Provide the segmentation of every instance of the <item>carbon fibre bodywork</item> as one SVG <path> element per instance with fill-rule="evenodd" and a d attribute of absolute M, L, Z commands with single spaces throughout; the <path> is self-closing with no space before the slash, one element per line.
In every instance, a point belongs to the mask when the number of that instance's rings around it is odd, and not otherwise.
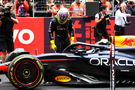
<path fill-rule="evenodd" d="M 52 82 L 60 84 L 75 84 L 86 85 L 105 84 L 109 84 L 110 82 L 110 46 L 108 45 L 96 45 L 79 42 L 74 44 L 73 44 L 66 48 L 63 52 L 64 53 L 53 53 L 40 55 L 36 56 L 39 60 L 43 63 L 45 70 L 44 78 L 46 82 Z M 135 47 L 115 47 L 115 63 L 116 79 L 116 83 L 133 84 L 134 84 L 135 78 L 134 79 L 135 73 L 135 51 Z M 86 46 L 90 48 L 91 49 L 87 50 L 85 48 Z M 78 50 L 78 46 L 81 46 L 80 50 L 79 48 Z"/>
<path fill-rule="evenodd" d="M 89 44 L 80 42 L 77 42 L 67 47 L 63 52 L 64 53 L 48 53 L 40 55 L 32 56 L 34 55 L 29 55 L 29 53 L 24 51 L 15 51 L 10 54 L 7 58 L 8 62 L 1 64 L 0 65 L 0 74 L 7 73 L 7 71 L 11 82 L 15 87 L 20 88 L 24 88 L 29 89 L 34 88 L 39 85 L 42 80 L 42 77 L 44 77 L 44 81 L 53 83 L 61 85 L 109 85 L 110 83 L 110 60 L 111 62 L 110 55 L 110 45 Z M 135 77 L 134 79 L 135 73 L 135 47 L 131 46 L 133 47 L 115 47 L 115 72 L 116 83 L 117 85 L 121 84 L 128 85 L 134 85 L 135 83 Z M 37 72 L 35 72 L 33 68 L 35 68 Z"/>

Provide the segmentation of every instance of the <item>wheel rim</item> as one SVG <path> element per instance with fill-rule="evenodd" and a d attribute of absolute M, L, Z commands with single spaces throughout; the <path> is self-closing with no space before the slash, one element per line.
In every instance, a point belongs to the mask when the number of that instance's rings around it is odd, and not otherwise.
<path fill-rule="evenodd" d="M 39 77 L 41 72 L 40 72 L 39 68 L 35 62 L 28 60 L 25 60 L 21 61 L 18 63 L 14 69 L 14 73 L 15 79 L 16 81 L 23 85 L 30 85 L 37 81 Z"/>

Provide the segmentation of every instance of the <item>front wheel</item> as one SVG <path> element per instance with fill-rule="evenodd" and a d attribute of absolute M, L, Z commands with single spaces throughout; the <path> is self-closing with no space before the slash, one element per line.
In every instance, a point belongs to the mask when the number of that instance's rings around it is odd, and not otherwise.
<path fill-rule="evenodd" d="M 41 82 L 43 78 L 43 67 L 41 63 L 38 59 L 31 55 L 21 55 L 17 57 L 12 61 L 12 62 L 9 67 L 8 74 L 10 82 L 16 87 L 19 88 L 28 89 L 32 89 L 38 86 Z"/>

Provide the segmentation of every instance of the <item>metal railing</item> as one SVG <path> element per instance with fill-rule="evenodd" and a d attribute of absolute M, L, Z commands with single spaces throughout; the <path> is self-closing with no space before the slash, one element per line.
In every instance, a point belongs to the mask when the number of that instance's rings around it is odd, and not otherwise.
<path fill-rule="evenodd" d="M 36 17 L 37 14 L 40 14 L 42 16 L 46 16 L 44 15 L 48 13 L 47 10 L 47 0 L 33 0 L 33 5 L 34 3 L 33 8 L 33 17 Z M 66 6 L 69 7 L 74 0 L 63 0 Z"/>

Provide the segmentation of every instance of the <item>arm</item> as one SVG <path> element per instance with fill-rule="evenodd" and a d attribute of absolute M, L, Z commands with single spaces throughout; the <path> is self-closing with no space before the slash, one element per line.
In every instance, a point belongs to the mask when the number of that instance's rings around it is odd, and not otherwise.
<path fill-rule="evenodd" d="M 73 9 L 72 3 L 71 5 L 68 10 L 69 10 L 70 17 L 71 15 L 72 17 L 73 11 L 72 13 Z"/>
<path fill-rule="evenodd" d="M 84 12 L 86 11 L 85 7 L 86 7 L 84 3 L 82 3 L 83 5 L 83 17 L 85 13 Z"/>
<path fill-rule="evenodd" d="M 101 22 L 104 18 L 103 14 L 99 20 L 99 14 L 96 14 L 95 19 L 95 23 L 97 24 Z"/>
<path fill-rule="evenodd" d="M 2 15 L 0 18 L 0 28 L 2 24 L 2 17 L 3 19 Z M 0 16 L 1 15 L 5 14 L 3 13 L 5 12 L 0 12 Z"/>
<path fill-rule="evenodd" d="M 0 28 L 2 25 L 2 21 L 0 19 Z"/>
<path fill-rule="evenodd" d="M 50 23 L 48 33 L 49 31 L 49 36 L 50 40 L 54 40 L 54 35 L 55 25 L 53 21 L 53 18 Z"/>
<path fill-rule="evenodd" d="M 116 15 L 114 16 L 121 17 L 132 16 L 130 14 L 122 13 L 120 11 L 116 11 Z"/>
<path fill-rule="evenodd" d="M 53 20 L 54 20 L 53 18 L 52 21 L 50 23 L 48 33 L 49 31 L 49 35 L 51 47 L 51 50 L 52 48 L 55 52 L 57 50 L 57 46 L 55 44 L 54 38 L 55 30 L 54 32 L 55 28 L 55 24 Z"/>
<path fill-rule="evenodd" d="M 72 20 L 69 21 L 69 27 L 68 25 L 69 29 L 70 39 L 70 43 L 73 44 L 74 42 L 74 31 L 73 27 Z"/>
<path fill-rule="evenodd" d="M 13 14 L 11 14 L 11 20 L 12 20 L 14 24 L 18 24 L 19 22 L 15 15 Z"/>
<path fill-rule="evenodd" d="M 122 13 L 117 15 L 120 17 L 131 16 L 130 14 Z"/>
<path fill-rule="evenodd" d="M 58 13 L 59 9 L 57 9 L 55 5 L 54 5 L 51 10 L 52 14 L 52 16 L 54 16 Z"/>
<path fill-rule="evenodd" d="M 27 1 L 25 0 L 23 4 L 26 11 L 30 10 L 29 9 L 29 5 Z"/>
<path fill-rule="evenodd" d="M 74 31 L 72 21 L 71 19 L 69 22 L 69 31 L 70 37 L 74 37 Z"/>
<path fill-rule="evenodd" d="M 16 2 L 16 8 L 18 8 L 18 0 L 16 0 L 15 4 Z"/>
<path fill-rule="evenodd" d="M 18 19 L 11 17 L 11 20 L 16 24 L 20 23 L 19 22 Z"/>

